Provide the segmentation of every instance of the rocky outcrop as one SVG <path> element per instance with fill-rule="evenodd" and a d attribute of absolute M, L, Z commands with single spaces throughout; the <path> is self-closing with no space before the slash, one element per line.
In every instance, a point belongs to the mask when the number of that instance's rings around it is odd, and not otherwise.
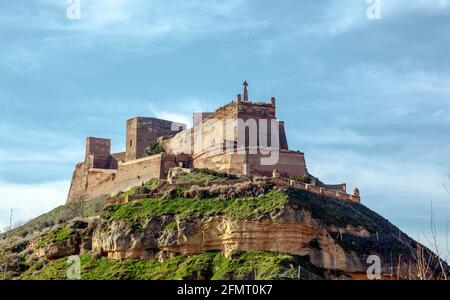
<path fill-rule="evenodd" d="M 231 190 L 218 187 L 212 188 L 207 192 L 216 194 L 215 203 L 219 208 L 234 204 L 232 213 L 216 209 L 212 211 L 205 208 L 189 214 L 189 209 L 204 205 L 202 197 L 206 190 L 200 188 L 187 191 L 192 198 L 180 200 L 176 198 L 152 199 L 115 205 L 106 207 L 101 216 L 89 219 L 80 219 L 63 224 L 40 236 L 12 247 L 11 265 L 25 255 L 30 265 L 35 261 L 49 261 L 77 254 L 90 253 L 95 257 L 114 260 L 142 260 L 153 259 L 162 261 L 177 256 L 194 256 L 209 251 L 221 251 L 227 258 L 232 258 L 236 253 L 258 251 L 286 254 L 296 257 L 311 274 L 324 278 L 332 271 L 335 279 L 341 275 L 347 278 L 357 274 L 365 274 L 368 266 L 367 259 L 370 255 L 376 255 L 381 259 L 382 273 L 388 274 L 398 267 L 409 273 L 405 277 L 410 276 L 417 262 L 415 255 L 418 244 L 382 217 L 360 204 L 342 201 L 299 190 L 270 190 L 269 186 L 250 186 L 242 190 Z M 216 190 L 226 195 L 237 194 L 246 196 L 240 200 L 228 200 L 224 197 L 217 196 Z M 425 249 L 425 260 L 438 262 L 433 253 Z M 200 201 L 183 207 L 179 201 Z M 184 208 L 183 213 L 167 213 L 177 211 L 172 207 Z M 224 205 L 222 201 L 230 201 L 235 203 Z M 252 213 L 242 213 L 242 209 L 246 209 Z M 438 270 L 436 262 L 431 270 Z M 15 274 L 20 274 L 21 270 L 14 270 Z M 116 215 L 121 208 L 125 209 Z"/>
<path fill-rule="evenodd" d="M 189 219 L 181 220 L 173 216 L 165 216 L 158 218 L 153 218 L 132 226 L 124 221 L 109 221 L 103 220 L 94 231 L 92 241 L 92 247 L 93 251 L 111 259 L 163 259 L 178 255 L 193 255 L 212 250 L 222 250 L 226 256 L 238 251 L 268 251 L 309 257 L 312 264 L 319 268 L 341 270 L 347 272 L 365 272 L 367 265 L 365 261 L 369 253 L 358 251 L 346 251 L 335 238 L 343 234 L 369 240 L 373 235 L 364 228 L 348 226 L 344 228 L 338 228 L 324 224 L 312 217 L 309 211 L 289 205 L 282 210 L 270 215 L 266 215 L 256 220 L 234 220 L 221 216 L 197 219 Z"/>

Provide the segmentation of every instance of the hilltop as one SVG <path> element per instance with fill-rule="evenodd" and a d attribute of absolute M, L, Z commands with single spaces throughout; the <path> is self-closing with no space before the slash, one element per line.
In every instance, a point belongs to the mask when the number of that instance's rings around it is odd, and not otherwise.
<path fill-rule="evenodd" d="M 155 179 L 127 191 L 88 202 L 68 204 L 38 218 L 2 237 L 0 242 L 1 254 L 0 270 L 6 270 L 6 277 L 12 279 L 66 279 L 67 257 L 77 254 L 81 261 L 81 279 L 297 279 L 352 279 L 364 278 L 369 265 L 366 261 L 370 255 L 377 255 L 381 258 L 383 278 L 416 278 L 421 259 L 430 260 L 427 276 L 438 277 L 442 266 L 448 271 L 448 265 L 438 260 L 432 252 L 411 239 L 388 221 L 360 203 L 350 202 L 305 190 L 275 184 L 270 180 L 245 179 L 238 181 L 231 175 L 203 170 L 195 170 L 190 173 L 179 174 L 172 183 Z"/>

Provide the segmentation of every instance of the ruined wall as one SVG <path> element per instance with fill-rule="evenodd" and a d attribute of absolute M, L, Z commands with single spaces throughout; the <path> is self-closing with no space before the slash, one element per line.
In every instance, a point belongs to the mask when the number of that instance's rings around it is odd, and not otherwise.
<path fill-rule="evenodd" d="M 266 119 L 276 119 L 276 108 L 275 104 L 271 103 L 251 102 L 238 102 L 238 118 L 244 118 L 248 117 Z"/>
<path fill-rule="evenodd" d="M 325 184 L 321 182 L 317 183 L 317 186 L 330 190 L 332 190 L 346 192 L 346 184 L 335 184 L 331 185 L 329 184 Z"/>
<path fill-rule="evenodd" d="M 201 122 L 212 114 L 212 112 L 194 112 L 193 115 L 193 127 L 194 127 L 200 124 Z"/>
<path fill-rule="evenodd" d="M 245 154 L 240 154 L 229 152 L 230 153 L 225 153 L 200 157 L 194 160 L 194 168 L 206 168 L 214 170 L 221 172 L 233 174 L 238 175 L 242 175 L 244 172 Z"/>
<path fill-rule="evenodd" d="M 118 172 L 115 181 L 115 189 L 124 191 L 131 187 L 140 185 L 152 179 L 166 179 L 168 169 L 176 166 L 175 156 L 163 153 L 139 159 L 135 161 L 119 164 Z"/>
<path fill-rule="evenodd" d="M 72 179 L 68 195 L 67 202 L 75 202 L 84 201 L 85 192 L 87 188 L 88 182 L 88 173 L 89 167 L 84 161 L 83 163 L 78 163 L 76 166 L 72 176 Z"/>
<path fill-rule="evenodd" d="M 165 149 L 167 153 L 176 154 L 182 153 L 191 155 L 194 159 L 197 157 L 207 155 L 215 156 L 217 153 L 210 153 L 216 148 L 221 148 L 225 140 L 234 141 L 237 135 L 236 124 L 237 109 L 235 103 L 230 103 L 211 114 L 195 127 L 181 132 L 170 138 L 162 138 L 158 139 Z M 232 121 L 227 123 L 227 120 L 231 120 Z"/>
<path fill-rule="evenodd" d="M 253 176 L 255 175 L 266 176 L 272 176 L 273 170 L 277 169 L 282 177 L 300 176 L 307 175 L 307 171 L 305 159 L 304 154 L 300 152 L 288 151 L 280 151 L 278 161 L 275 165 L 264 165 L 260 162 L 262 157 L 267 157 L 270 155 L 252 154 L 248 154 L 248 159 L 247 157 L 249 174 Z"/>
<path fill-rule="evenodd" d="M 111 155 L 111 160 L 110 169 L 117 169 L 120 162 L 124 162 L 125 160 L 125 152 L 121 152 L 119 153 L 115 153 Z"/>
<path fill-rule="evenodd" d="M 204 122 L 211 119 L 224 119 L 228 118 L 235 119 L 237 118 L 238 110 L 236 103 L 232 101 L 224 106 L 221 107 L 207 117 L 207 118 L 203 120 Z"/>
<path fill-rule="evenodd" d="M 108 139 L 89 137 L 86 140 L 86 145 L 85 162 L 92 168 L 98 168 L 109 169 L 111 165 L 111 141 L 112 140 Z"/>
<path fill-rule="evenodd" d="M 186 129 L 186 125 L 170 121 L 163 120 L 155 118 L 145 118 L 140 117 L 127 120 L 126 131 L 126 161 L 129 161 L 145 157 L 145 148 L 158 138 L 167 135 L 171 135 L 181 130 Z"/>
<path fill-rule="evenodd" d="M 176 166 L 175 156 L 167 154 L 158 154 L 131 162 L 119 163 L 118 170 L 104 169 L 88 168 L 85 163 L 78 164 L 73 176 L 71 185 L 67 201 L 69 203 L 81 200 L 86 201 L 94 199 L 102 196 L 127 190 L 133 187 L 138 186 L 152 179 L 165 179 L 167 176 L 167 171 L 171 168 Z"/>

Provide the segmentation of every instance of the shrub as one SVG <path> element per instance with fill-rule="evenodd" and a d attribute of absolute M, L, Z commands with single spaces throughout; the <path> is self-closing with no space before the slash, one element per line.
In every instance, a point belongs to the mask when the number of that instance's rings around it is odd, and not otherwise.
<path fill-rule="evenodd" d="M 138 187 L 135 192 L 137 194 L 147 194 L 151 192 L 152 190 L 146 186 L 140 186 L 142 187 Z"/>
<path fill-rule="evenodd" d="M 165 151 L 165 150 L 162 146 L 158 141 L 153 141 L 149 146 L 145 148 L 145 152 L 146 156 L 150 156 L 158 154 L 166 152 Z"/>
<path fill-rule="evenodd" d="M 291 179 L 308 184 L 311 184 L 313 180 L 312 181 L 312 177 L 308 174 L 300 176 L 295 176 L 291 177 Z"/>

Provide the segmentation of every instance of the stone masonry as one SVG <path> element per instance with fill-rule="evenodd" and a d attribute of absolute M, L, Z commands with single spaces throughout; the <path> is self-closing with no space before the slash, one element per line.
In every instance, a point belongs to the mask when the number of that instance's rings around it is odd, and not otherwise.
<path fill-rule="evenodd" d="M 275 171 L 279 178 L 291 179 L 309 175 L 303 152 L 289 150 L 284 122 L 276 118 L 276 99 L 272 96 L 268 102 L 250 102 L 248 94 L 248 82 L 243 83 L 243 98 L 239 93 L 234 100 L 212 112 L 193 113 L 193 127 L 188 129 L 186 125 L 170 121 L 146 117 L 136 117 L 126 121 L 126 147 L 125 152 L 111 154 L 111 139 L 87 137 L 85 160 L 77 165 L 74 172 L 67 202 L 88 201 L 101 196 L 117 193 L 142 184 L 151 179 L 166 179 L 170 169 L 175 167 L 192 168 L 206 168 L 245 177 L 253 177 L 257 176 L 272 177 Z M 310 189 L 317 188 L 324 192 L 346 194 L 346 184 L 326 185 L 317 180 Z M 146 147 L 157 141 L 166 152 L 151 156 L 146 156 Z M 272 164 L 261 163 L 277 152 L 277 161 Z M 257 131 L 250 131 L 255 127 Z"/>

